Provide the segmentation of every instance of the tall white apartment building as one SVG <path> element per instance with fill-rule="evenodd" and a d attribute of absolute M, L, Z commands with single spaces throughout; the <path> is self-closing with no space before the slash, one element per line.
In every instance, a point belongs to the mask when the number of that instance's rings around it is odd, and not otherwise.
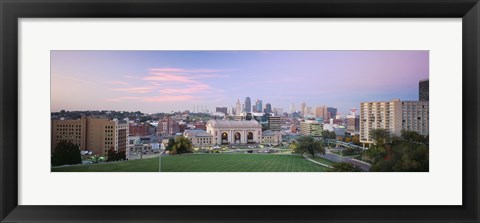
<path fill-rule="evenodd" d="M 392 135 L 400 135 L 402 127 L 402 105 L 400 99 L 395 99 L 388 102 L 365 102 L 360 104 L 360 142 L 365 143 L 373 143 L 372 135 L 371 134 L 372 130 L 381 128 L 386 130 Z"/>
<path fill-rule="evenodd" d="M 422 135 L 427 135 L 429 131 L 429 101 L 400 101 L 399 99 L 395 99 L 388 102 L 366 102 L 360 104 L 360 142 L 365 143 L 373 143 L 373 140 L 371 136 L 371 130 L 380 128 L 385 129 L 392 135 L 400 136 L 402 129 L 417 132 Z"/>

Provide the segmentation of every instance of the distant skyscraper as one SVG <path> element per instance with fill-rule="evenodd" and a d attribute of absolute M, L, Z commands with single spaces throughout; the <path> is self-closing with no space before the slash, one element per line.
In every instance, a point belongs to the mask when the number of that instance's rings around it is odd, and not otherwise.
<path fill-rule="evenodd" d="M 248 113 L 251 112 L 251 105 L 252 107 L 250 97 L 246 97 L 245 102 L 245 109 L 244 111 Z"/>
<path fill-rule="evenodd" d="M 228 113 L 227 107 L 216 107 L 216 112 L 220 112 L 225 114 L 226 116 Z"/>
<path fill-rule="evenodd" d="M 308 116 L 313 115 L 312 108 L 311 106 L 307 106 L 305 109 L 304 116 Z"/>
<path fill-rule="evenodd" d="M 305 116 L 306 103 L 305 102 L 301 104 L 301 111 L 300 112 L 302 116 Z"/>
<path fill-rule="evenodd" d="M 348 114 L 350 115 L 347 115 L 347 126 L 346 130 L 350 132 L 350 133 L 355 132 L 355 133 L 359 131 L 360 122 L 359 122 L 360 120 L 358 116 L 352 115 Z"/>
<path fill-rule="evenodd" d="M 283 116 L 284 110 L 283 112 L 283 108 L 273 108 L 273 113 L 274 111 L 275 116 Z"/>
<path fill-rule="evenodd" d="M 290 113 L 292 113 L 296 112 L 295 104 L 293 102 L 290 106 Z"/>
<path fill-rule="evenodd" d="M 425 80 L 423 80 L 419 81 L 419 101 L 429 101 L 429 80 L 427 79 Z"/>
<path fill-rule="evenodd" d="M 327 107 L 328 118 L 331 119 L 329 118 L 334 118 L 337 114 L 337 108 L 329 107 Z"/>
<path fill-rule="evenodd" d="M 322 118 L 323 120 L 327 120 L 329 119 L 328 114 L 328 110 L 326 106 L 324 104 L 323 106 L 319 106 L 315 108 L 314 114 L 316 118 Z"/>
<path fill-rule="evenodd" d="M 242 109 L 241 104 L 239 100 L 237 100 L 235 111 L 235 115 L 239 115 L 241 113 Z"/>
<path fill-rule="evenodd" d="M 262 104 L 262 100 L 257 99 L 255 104 L 256 108 L 257 113 L 258 112 L 262 112 L 263 110 Z"/>
<path fill-rule="evenodd" d="M 272 113 L 272 108 L 270 103 L 267 103 L 265 109 L 265 113 Z"/>

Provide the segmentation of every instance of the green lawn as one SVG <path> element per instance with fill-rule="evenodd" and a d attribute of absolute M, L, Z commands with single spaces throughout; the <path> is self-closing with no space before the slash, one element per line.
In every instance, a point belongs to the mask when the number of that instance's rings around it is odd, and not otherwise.
<path fill-rule="evenodd" d="M 162 172 L 320 172 L 327 171 L 327 168 L 303 159 L 302 157 L 295 155 L 256 154 L 188 154 L 186 155 L 166 156 L 162 158 Z M 144 172 L 158 172 L 158 158 L 150 158 L 152 159 L 134 160 L 123 162 L 84 165 L 52 168 L 52 172 Z"/>
<path fill-rule="evenodd" d="M 156 158 L 139 159 L 137 160 L 123 161 L 108 163 L 91 164 L 83 165 L 68 166 L 56 167 L 51 168 L 51 172 L 158 172 L 159 166 L 158 157 Z"/>

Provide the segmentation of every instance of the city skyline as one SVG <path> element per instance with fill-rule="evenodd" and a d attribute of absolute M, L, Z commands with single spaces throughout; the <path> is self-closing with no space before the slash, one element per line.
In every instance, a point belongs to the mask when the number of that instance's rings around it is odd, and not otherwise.
<path fill-rule="evenodd" d="M 336 107 L 341 114 L 347 114 L 350 108 L 358 108 L 361 102 L 376 101 L 388 101 L 395 98 L 403 100 L 418 100 L 418 85 L 420 80 L 429 78 L 429 51 L 423 51 L 51 51 L 51 111 L 68 110 L 102 110 L 139 111 L 150 113 L 193 110 L 194 106 L 205 106 L 210 112 L 214 112 L 216 107 L 227 107 L 229 112 L 236 107 L 236 102 L 245 103 L 245 98 L 250 96 L 252 103 L 258 99 L 262 101 L 264 108 L 267 103 L 273 108 L 280 108 L 288 112 L 292 103 L 299 109 L 302 102 L 312 107 L 321 106 Z"/>

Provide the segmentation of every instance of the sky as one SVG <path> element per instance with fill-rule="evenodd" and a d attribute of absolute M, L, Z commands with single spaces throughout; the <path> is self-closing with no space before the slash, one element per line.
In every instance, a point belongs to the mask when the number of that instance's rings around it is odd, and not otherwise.
<path fill-rule="evenodd" d="M 287 113 L 293 103 L 298 110 L 303 102 L 313 108 L 319 106 L 337 107 L 340 114 L 347 114 L 350 108 L 359 108 L 361 102 L 388 101 L 392 99 L 411 100 L 418 100 L 418 81 L 429 78 L 429 51 L 51 51 L 51 112 L 66 110 L 73 111 L 90 110 L 140 111 L 150 113 L 206 109 L 214 112 L 216 107 L 228 107 L 229 113 L 239 99 L 243 104 L 246 97 L 250 97 L 253 105 L 256 99 L 262 100 L 263 106 L 269 102 L 273 108 L 283 108 Z"/>

